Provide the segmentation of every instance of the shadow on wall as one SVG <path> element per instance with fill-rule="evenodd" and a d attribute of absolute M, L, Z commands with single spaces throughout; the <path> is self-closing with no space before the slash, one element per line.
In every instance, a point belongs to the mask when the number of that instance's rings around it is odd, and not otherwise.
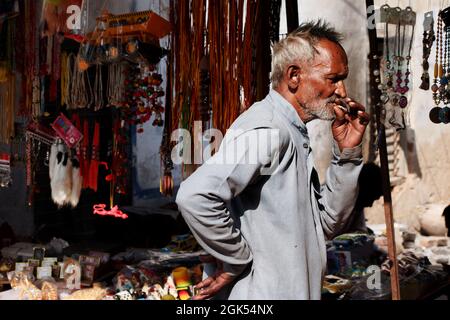
<path fill-rule="evenodd" d="M 422 178 L 422 173 L 420 167 L 417 151 L 416 137 L 414 129 L 408 128 L 400 134 L 401 143 L 400 144 L 402 148 L 405 155 L 407 168 L 409 174 L 414 174 L 418 176 L 416 177 Z"/>

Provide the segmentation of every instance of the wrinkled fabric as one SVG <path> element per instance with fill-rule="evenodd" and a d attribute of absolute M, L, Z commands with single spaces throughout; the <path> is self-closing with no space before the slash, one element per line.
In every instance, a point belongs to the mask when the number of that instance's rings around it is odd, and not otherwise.
<path fill-rule="evenodd" d="M 321 186 L 316 172 L 307 129 L 292 105 L 277 92 L 272 89 L 265 99 L 256 103 L 238 118 L 227 132 L 217 153 L 206 162 L 181 184 L 176 201 L 180 211 L 200 245 L 210 254 L 224 263 L 224 270 L 236 276 L 236 280 L 216 297 L 223 299 L 284 299 L 288 300 L 320 299 L 323 276 L 326 269 L 326 239 L 332 239 L 343 227 L 351 215 L 357 195 L 357 181 L 362 165 L 362 151 L 360 146 L 342 151 L 334 144 L 332 161 L 327 173 L 326 184 Z M 257 139 L 269 135 L 280 142 L 276 143 L 269 139 Z M 252 158 L 254 152 L 263 154 Z M 232 154 L 234 162 L 226 158 Z M 257 161 L 246 161 L 250 158 Z"/>

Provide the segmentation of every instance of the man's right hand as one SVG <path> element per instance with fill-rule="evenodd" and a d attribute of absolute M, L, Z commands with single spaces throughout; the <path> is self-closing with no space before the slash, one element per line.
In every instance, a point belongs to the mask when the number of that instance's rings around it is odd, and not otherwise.
<path fill-rule="evenodd" d="M 209 299 L 216 295 L 223 288 L 234 280 L 234 276 L 228 273 L 223 271 L 223 266 L 222 262 L 217 261 L 217 269 L 214 275 L 209 277 L 196 285 L 195 288 L 199 290 L 197 295 L 192 297 L 192 300 L 202 300 Z"/>

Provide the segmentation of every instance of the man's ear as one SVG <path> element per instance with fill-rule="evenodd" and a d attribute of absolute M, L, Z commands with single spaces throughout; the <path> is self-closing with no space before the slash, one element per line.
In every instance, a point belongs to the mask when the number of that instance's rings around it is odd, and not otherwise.
<path fill-rule="evenodd" d="M 287 70 L 288 84 L 289 90 L 292 92 L 296 92 L 297 89 L 300 84 L 300 74 L 301 70 L 299 66 L 297 65 L 289 65 Z"/>

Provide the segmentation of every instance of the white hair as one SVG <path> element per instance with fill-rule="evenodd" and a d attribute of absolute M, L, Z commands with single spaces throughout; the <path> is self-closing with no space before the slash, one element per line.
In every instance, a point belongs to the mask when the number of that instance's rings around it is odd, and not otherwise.
<path fill-rule="evenodd" d="M 340 43 L 342 36 L 326 23 L 319 19 L 317 22 L 308 22 L 301 25 L 294 31 L 287 35 L 287 37 L 274 44 L 272 48 L 272 63 L 271 80 L 273 88 L 277 88 L 282 81 L 287 67 L 292 64 L 307 63 L 314 59 L 317 50 L 315 47 L 318 41 L 322 39 L 327 39 L 340 45 Z"/>

